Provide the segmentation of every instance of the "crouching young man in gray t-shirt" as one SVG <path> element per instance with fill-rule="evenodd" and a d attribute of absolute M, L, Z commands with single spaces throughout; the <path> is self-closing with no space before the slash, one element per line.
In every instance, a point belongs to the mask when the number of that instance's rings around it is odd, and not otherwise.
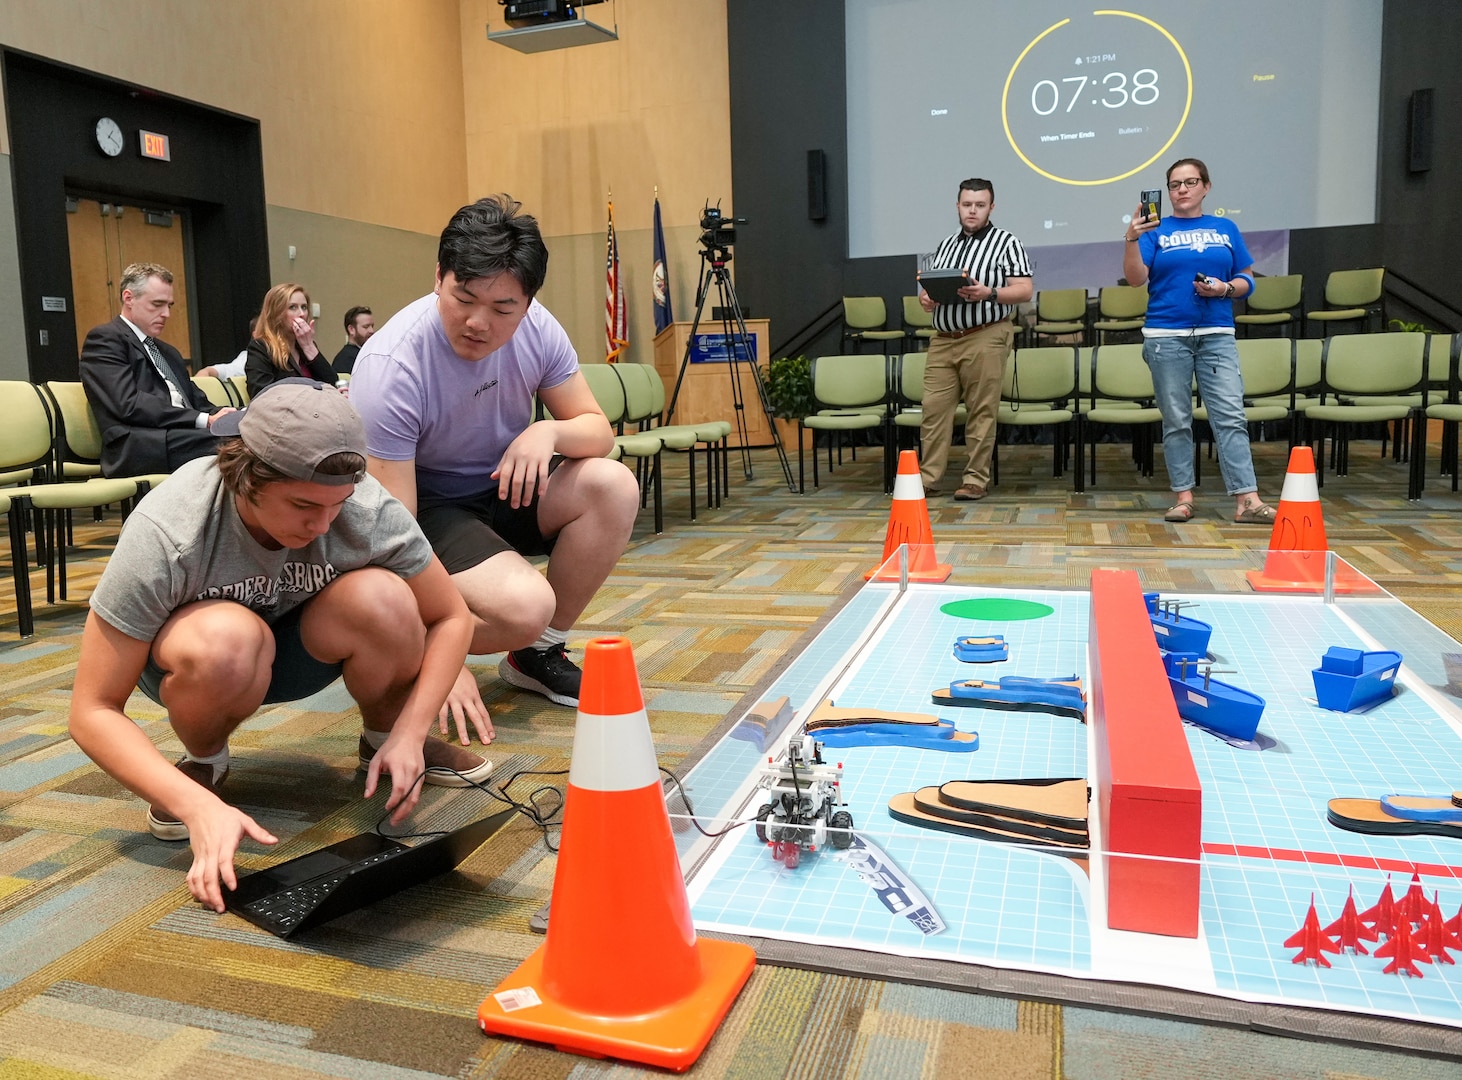
<path fill-rule="evenodd" d="M 222 912 L 221 884 L 236 887 L 233 856 L 245 834 L 270 845 L 275 837 L 219 795 L 229 769 L 228 736 L 261 705 L 308 697 L 341 676 L 360 708 L 364 727 L 358 748 L 367 799 L 374 794 L 382 771 L 390 775 L 392 821 L 401 822 L 417 804 L 420 781 L 457 786 L 487 778 L 492 765 L 476 754 L 427 735 L 439 714 L 446 733 L 445 699 L 464 661 L 474 628 L 469 610 L 408 511 L 365 473 L 365 437 L 359 418 L 336 389 L 300 379 L 275 383 L 215 434 L 240 436 L 221 443 L 219 455 L 188 462 L 132 512 L 93 596 L 81 646 L 70 717 L 71 736 L 104 770 L 150 803 L 148 825 L 161 840 L 190 840 L 195 858 L 187 880 L 194 897 Z M 186 754 L 173 768 L 123 711 L 134 685 L 164 707 Z M 483 743 L 492 737 L 484 721 L 475 725 Z M 470 735 L 459 715 L 458 736 L 467 744 Z"/>

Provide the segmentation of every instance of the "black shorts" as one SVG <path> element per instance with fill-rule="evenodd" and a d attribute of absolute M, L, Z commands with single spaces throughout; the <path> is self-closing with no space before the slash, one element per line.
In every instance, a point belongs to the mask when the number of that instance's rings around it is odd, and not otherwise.
<path fill-rule="evenodd" d="M 310 696 L 325 688 L 341 676 L 344 664 L 322 662 L 309 654 L 303 644 L 300 629 L 301 619 L 306 605 L 302 604 L 269 625 L 275 639 L 275 654 L 270 683 L 262 704 L 274 704 L 299 700 Z M 163 705 L 160 694 L 161 683 L 166 673 L 149 654 L 147 664 L 137 683 L 139 689 L 156 704 Z"/>
<path fill-rule="evenodd" d="M 463 573 L 503 551 L 513 551 L 525 556 L 550 554 L 555 541 L 542 535 L 537 522 L 538 491 L 530 504 L 515 509 L 494 490 L 462 499 L 424 498 L 419 503 L 417 522 L 449 574 Z M 561 459 L 555 458 L 550 473 Z"/>

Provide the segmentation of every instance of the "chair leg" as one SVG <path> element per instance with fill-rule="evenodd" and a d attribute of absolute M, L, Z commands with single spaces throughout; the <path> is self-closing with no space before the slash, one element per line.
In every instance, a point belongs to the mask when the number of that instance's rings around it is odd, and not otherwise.
<path fill-rule="evenodd" d="M 689 474 L 688 491 L 690 506 L 690 520 L 695 522 L 697 511 L 697 501 L 695 459 L 696 457 L 693 445 L 687 452 Z"/>
<path fill-rule="evenodd" d="M 650 470 L 653 480 L 654 529 L 657 535 L 663 532 L 663 502 L 662 485 L 661 454 L 657 454 Z"/>
<path fill-rule="evenodd" d="M 56 603 L 56 573 L 58 549 L 64 549 L 64 540 L 63 527 L 60 523 L 60 511 L 42 510 L 40 514 L 43 528 L 47 539 L 46 586 L 47 604 Z"/>
<path fill-rule="evenodd" d="M 1085 459 L 1085 424 L 1079 410 L 1074 418 L 1075 426 L 1071 440 L 1074 451 L 1073 489 L 1077 494 L 1084 493 L 1086 484 L 1085 477 L 1086 464 Z"/>
<path fill-rule="evenodd" d="M 797 430 L 798 454 L 798 494 L 805 494 L 804 448 L 803 431 L 803 426 L 799 421 Z"/>
<path fill-rule="evenodd" d="M 58 511 L 57 526 L 58 542 L 56 546 L 58 593 L 60 601 L 64 602 L 68 600 L 67 581 L 67 566 L 66 561 L 67 545 L 64 541 L 72 534 L 72 512 L 68 509 L 63 511 Z"/>
<path fill-rule="evenodd" d="M 32 600 L 29 579 L 30 567 L 25 532 L 28 503 L 13 505 L 7 516 L 10 541 L 13 583 L 16 601 L 19 636 L 23 639 L 32 636 L 34 632 Z"/>

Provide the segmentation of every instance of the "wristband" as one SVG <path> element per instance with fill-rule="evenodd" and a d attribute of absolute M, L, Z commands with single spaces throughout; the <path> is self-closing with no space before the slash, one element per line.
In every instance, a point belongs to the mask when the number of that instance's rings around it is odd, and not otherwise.
<path fill-rule="evenodd" d="M 1235 287 L 1231 280 L 1225 283 L 1226 290 L 1224 296 L 1226 298 L 1232 298 L 1236 292 Z"/>
<path fill-rule="evenodd" d="M 1124 238 L 1127 243 L 1134 243 L 1139 242 L 1141 236 L 1135 237 L 1126 237 L 1124 233 Z"/>

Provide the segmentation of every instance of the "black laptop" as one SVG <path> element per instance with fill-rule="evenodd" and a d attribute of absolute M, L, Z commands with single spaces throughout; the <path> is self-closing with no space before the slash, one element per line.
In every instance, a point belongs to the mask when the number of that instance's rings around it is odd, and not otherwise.
<path fill-rule="evenodd" d="M 506 824 L 516 811 L 509 808 L 444 834 L 409 845 L 375 832 L 364 833 L 239 879 L 237 890 L 223 890 L 227 909 L 284 939 L 454 869 Z"/>

